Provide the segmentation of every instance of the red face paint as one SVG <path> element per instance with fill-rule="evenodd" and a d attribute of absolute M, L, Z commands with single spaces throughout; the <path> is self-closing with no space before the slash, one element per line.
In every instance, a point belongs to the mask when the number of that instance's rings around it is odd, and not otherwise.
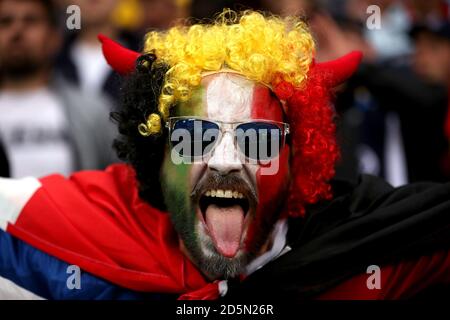
<path fill-rule="evenodd" d="M 253 223 L 249 227 L 246 242 L 246 249 L 252 251 L 266 241 L 265 237 L 280 216 L 283 203 L 285 199 L 288 186 L 289 168 L 289 148 L 286 144 L 282 149 L 278 158 L 271 161 L 279 161 L 278 170 L 275 175 L 266 175 L 262 167 L 258 168 L 256 174 L 256 185 L 258 192 L 258 202 Z M 251 115 L 252 119 L 263 119 L 283 122 L 283 115 L 281 103 L 267 87 L 259 86 L 255 86 L 253 98 Z"/>

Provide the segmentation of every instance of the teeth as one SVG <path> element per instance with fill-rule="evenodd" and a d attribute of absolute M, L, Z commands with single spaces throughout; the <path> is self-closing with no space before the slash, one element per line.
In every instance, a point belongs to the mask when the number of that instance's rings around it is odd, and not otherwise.
<path fill-rule="evenodd" d="M 217 190 L 210 190 L 206 191 L 205 196 L 210 197 L 229 198 L 233 198 L 240 199 L 244 198 L 244 195 L 241 193 L 237 191 L 229 190 L 215 189 Z"/>

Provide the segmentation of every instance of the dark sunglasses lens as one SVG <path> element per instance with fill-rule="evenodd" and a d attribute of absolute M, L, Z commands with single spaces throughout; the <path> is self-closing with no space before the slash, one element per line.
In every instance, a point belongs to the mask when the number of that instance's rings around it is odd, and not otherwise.
<path fill-rule="evenodd" d="M 218 138 L 220 130 L 218 125 L 216 123 L 204 120 L 196 119 L 181 119 L 176 121 L 172 129 L 170 139 L 172 146 L 181 157 L 193 159 L 197 157 L 201 157 L 210 152 Z"/>
<path fill-rule="evenodd" d="M 282 130 L 277 124 L 262 122 L 253 122 L 251 123 L 245 123 L 238 126 L 236 130 L 237 143 L 240 149 L 249 159 L 258 160 L 270 160 L 278 155 L 281 147 L 282 139 Z"/>

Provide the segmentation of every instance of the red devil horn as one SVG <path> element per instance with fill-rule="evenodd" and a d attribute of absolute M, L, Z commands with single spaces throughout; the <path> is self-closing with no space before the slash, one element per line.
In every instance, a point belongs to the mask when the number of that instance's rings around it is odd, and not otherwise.
<path fill-rule="evenodd" d="M 350 53 L 335 60 L 330 61 L 321 63 L 317 63 L 313 68 L 314 73 L 323 73 L 327 77 L 328 83 L 330 87 L 334 87 L 346 81 L 357 69 L 361 61 L 362 57 L 362 53 L 359 51 L 352 51 Z"/>
<path fill-rule="evenodd" d="M 98 38 L 102 44 L 102 50 L 105 58 L 109 65 L 117 72 L 123 75 L 131 73 L 135 68 L 135 64 L 136 60 L 140 55 L 140 53 L 130 50 L 122 46 L 116 42 L 99 33 Z"/>

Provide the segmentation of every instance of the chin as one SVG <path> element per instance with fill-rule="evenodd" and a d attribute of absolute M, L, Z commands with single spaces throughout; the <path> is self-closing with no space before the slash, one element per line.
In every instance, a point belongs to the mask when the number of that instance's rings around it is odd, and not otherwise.
<path fill-rule="evenodd" d="M 197 225 L 197 231 L 200 250 L 200 254 L 198 264 L 206 276 L 211 279 L 231 279 L 245 273 L 247 264 L 252 260 L 253 255 L 244 248 L 240 248 L 233 257 L 227 257 L 218 252 L 211 238 L 207 231 L 203 222 L 199 221 Z"/>

